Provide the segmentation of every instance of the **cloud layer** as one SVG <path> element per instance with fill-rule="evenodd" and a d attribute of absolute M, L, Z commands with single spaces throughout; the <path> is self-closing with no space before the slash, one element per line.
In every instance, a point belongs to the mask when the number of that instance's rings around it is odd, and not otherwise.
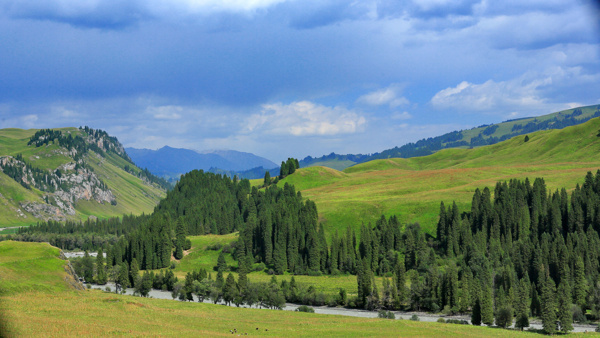
<path fill-rule="evenodd" d="M 320 155 L 334 152 L 361 153 L 375 152 L 435 135 L 450 128 L 466 128 L 515 116 L 540 115 L 575 105 L 600 103 L 600 31 L 598 9 L 592 1 L 531 0 L 527 1 L 447 0 L 368 0 L 354 1 L 332 0 L 173 0 L 7 0 L 0 3 L 0 111 L 0 127 L 39 128 L 86 125 L 107 130 L 129 146 L 157 148 L 167 145 L 197 149 L 228 148 L 258 153 L 277 162 L 290 156 Z"/>

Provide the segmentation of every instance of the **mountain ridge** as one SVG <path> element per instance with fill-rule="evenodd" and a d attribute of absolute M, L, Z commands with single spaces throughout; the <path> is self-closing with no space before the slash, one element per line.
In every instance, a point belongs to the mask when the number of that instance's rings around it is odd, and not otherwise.
<path fill-rule="evenodd" d="M 440 150 L 452 148 L 471 148 L 494 144 L 511 138 L 515 136 L 528 134 L 540 130 L 559 129 L 584 123 L 595 117 L 600 117 L 600 104 L 573 108 L 539 116 L 510 119 L 499 123 L 482 125 L 466 130 L 454 131 L 441 135 L 424 139 L 371 154 L 338 154 L 332 153 L 315 158 L 310 155 L 300 161 L 300 167 L 316 166 L 321 165 L 340 170 L 362 163 L 377 159 L 396 158 L 410 158 L 430 155 Z"/>
<path fill-rule="evenodd" d="M 202 152 L 194 150 L 182 148 L 174 148 L 169 146 L 165 146 L 157 150 L 133 148 L 129 147 L 125 149 L 134 162 L 139 166 L 146 168 L 155 174 L 161 176 L 176 179 L 181 175 L 195 169 L 207 171 L 213 169 L 217 169 L 227 172 L 242 172 L 261 167 L 270 169 L 278 167 L 275 163 L 265 158 L 250 153 L 231 150 L 216 150 L 209 152 Z"/>

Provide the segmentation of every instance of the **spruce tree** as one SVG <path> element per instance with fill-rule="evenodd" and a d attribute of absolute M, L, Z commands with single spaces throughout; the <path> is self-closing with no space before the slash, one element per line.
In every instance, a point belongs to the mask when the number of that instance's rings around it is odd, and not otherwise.
<path fill-rule="evenodd" d="M 489 326 L 493 325 L 494 321 L 494 312 L 492 290 L 491 286 L 486 283 L 482 286 L 481 309 L 481 313 L 482 323 Z"/>
<path fill-rule="evenodd" d="M 477 298 L 474 304 L 472 309 L 471 320 L 472 325 L 476 325 L 477 326 L 481 325 L 482 320 L 481 305 L 479 298 Z"/>
<path fill-rule="evenodd" d="M 556 322 L 557 318 L 556 311 L 556 294 L 554 281 L 550 277 L 546 269 L 546 276 L 545 280 L 542 285 L 541 301 L 542 309 L 541 317 L 544 332 L 551 335 L 556 333 Z"/>
<path fill-rule="evenodd" d="M 526 327 L 530 327 L 528 315 L 529 310 L 528 301 L 529 297 L 528 292 L 528 283 L 525 279 L 521 279 L 519 284 L 519 288 L 517 294 L 518 296 L 516 302 L 516 316 L 515 327 L 522 330 Z"/>
<path fill-rule="evenodd" d="M 94 277 L 93 279 L 94 274 L 93 265 L 93 261 L 89 254 L 87 250 L 86 250 L 84 254 L 84 256 L 82 260 L 83 272 L 83 276 L 86 282 L 90 283 L 94 281 Z"/>
<path fill-rule="evenodd" d="M 100 285 L 105 285 L 107 282 L 107 274 L 106 269 L 104 265 L 104 255 L 102 249 L 103 248 L 100 248 L 96 259 L 96 270 L 97 272 L 96 283 Z"/>
<path fill-rule="evenodd" d="M 572 322 L 573 318 L 573 314 L 571 308 L 571 296 L 570 287 L 568 284 L 568 280 L 564 279 L 559 285 L 557 292 L 558 302 L 558 312 L 561 328 L 561 332 L 566 333 L 573 330 Z"/>
<path fill-rule="evenodd" d="M 574 272 L 574 278 L 573 299 L 574 303 L 578 305 L 583 309 L 585 308 L 585 301 L 587 293 L 587 281 L 585 275 L 585 271 L 583 258 L 578 254 L 576 261 Z"/>
<path fill-rule="evenodd" d="M 133 258 L 130 265 L 129 273 L 129 277 L 130 285 L 134 288 L 138 286 L 139 274 L 139 266 L 136 258 Z"/>
<path fill-rule="evenodd" d="M 226 302 L 228 306 L 235 298 L 238 294 L 238 289 L 234 278 L 232 274 L 230 273 L 229 273 L 226 279 L 225 283 L 223 287 L 223 298 L 225 302 Z"/>

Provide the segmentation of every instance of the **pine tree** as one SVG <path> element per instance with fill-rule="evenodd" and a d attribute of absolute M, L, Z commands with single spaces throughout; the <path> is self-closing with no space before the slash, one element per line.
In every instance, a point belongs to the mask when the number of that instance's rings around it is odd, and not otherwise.
<path fill-rule="evenodd" d="M 232 274 L 230 273 L 229 273 L 223 287 L 223 298 L 225 302 L 226 302 L 228 306 L 235 298 L 238 294 L 238 289 L 234 278 Z"/>
<path fill-rule="evenodd" d="M 486 282 L 482 287 L 481 310 L 481 315 L 482 323 L 489 326 L 493 325 L 494 321 L 494 313 L 493 300 L 492 289 Z"/>
<path fill-rule="evenodd" d="M 519 281 L 518 297 L 516 301 L 516 316 L 515 327 L 516 327 L 522 330 L 526 327 L 530 327 L 528 315 L 529 308 L 528 304 L 529 294 L 528 290 L 529 284 L 525 279 L 521 279 L 520 283 Z"/>
<path fill-rule="evenodd" d="M 222 250 L 219 254 L 217 262 L 217 267 L 216 265 L 217 271 L 223 272 L 227 270 L 227 266 L 225 258 L 225 255 L 223 251 Z"/>
<path fill-rule="evenodd" d="M 269 186 L 271 182 L 270 172 L 267 169 L 264 176 L 264 180 L 263 183 L 265 187 Z"/>
<path fill-rule="evenodd" d="M 551 335 L 556 333 L 556 323 L 557 319 L 556 312 L 556 301 L 555 303 L 556 295 L 555 286 L 554 282 L 550 277 L 546 269 L 546 276 L 545 280 L 542 285 L 541 303 L 542 307 L 542 311 L 541 316 L 543 328 L 544 332 Z"/>
<path fill-rule="evenodd" d="M 571 294 L 570 287 L 568 284 L 568 280 L 564 279 L 559 285 L 557 292 L 558 302 L 558 313 L 561 326 L 561 332 L 566 333 L 573 330 L 572 322 L 573 318 L 573 314 L 571 308 Z"/>
<path fill-rule="evenodd" d="M 574 303 L 578 305 L 584 310 L 585 301 L 587 293 L 587 281 L 585 276 L 585 272 L 583 258 L 579 255 L 578 255 L 575 266 L 574 271 L 574 278 L 573 299 Z"/>
<path fill-rule="evenodd" d="M 100 285 L 105 285 L 107 282 L 107 274 L 106 269 L 104 265 L 104 255 L 102 249 L 103 248 L 100 248 L 96 259 L 96 270 L 97 272 L 96 283 Z"/>
<path fill-rule="evenodd" d="M 129 273 L 129 277 L 130 285 L 135 288 L 138 285 L 139 281 L 139 266 L 136 258 L 133 258 L 130 265 Z"/>
<path fill-rule="evenodd" d="M 477 326 L 481 325 L 482 320 L 481 305 L 479 298 L 477 298 L 474 305 L 472 310 L 471 319 L 472 325 L 476 325 Z"/>
<path fill-rule="evenodd" d="M 83 276 L 86 282 L 90 283 L 94 281 L 93 277 L 94 275 L 93 265 L 93 261 L 91 257 L 89 255 L 88 251 L 86 250 L 84 254 L 84 256 L 82 260 L 83 272 Z"/>
<path fill-rule="evenodd" d="M 117 279 L 115 282 L 116 286 L 116 292 L 118 292 L 120 288 L 124 292 L 126 288 L 130 287 L 129 274 L 129 270 L 128 266 L 126 262 L 122 262 L 120 265 L 118 274 Z"/>
<path fill-rule="evenodd" d="M 462 313 L 467 313 L 472 302 L 471 296 L 471 292 L 472 274 L 471 270 L 467 267 L 462 276 L 461 285 L 461 295 L 459 303 L 459 311 Z"/>

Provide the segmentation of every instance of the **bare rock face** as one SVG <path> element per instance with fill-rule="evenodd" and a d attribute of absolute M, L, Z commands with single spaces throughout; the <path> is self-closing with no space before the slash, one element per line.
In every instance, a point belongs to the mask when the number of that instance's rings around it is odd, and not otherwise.
<path fill-rule="evenodd" d="M 21 208 L 40 219 L 47 220 L 63 221 L 76 214 L 75 207 L 76 202 L 80 200 L 93 200 L 99 203 L 105 203 L 116 204 L 116 198 L 112 192 L 106 185 L 94 172 L 82 165 L 74 162 L 61 165 L 54 171 L 41 172 L 30 167 L 26 163 L 11 156 L 2 156 L 0 160 L 0 171 L 10 174 L 13 179 L 27 188 L 35 188 L 45 192 L 44 199 L 46 203 L 39 203 L 28 201 L 20 203 Z M 20 216 L 25 217 L 19 208 Z"/>
<path fill-rule="evenodd" d="M 20 206 L 35 217 L 39 219 L 43 219 L 45 221 L 51 220 L 56 221 L 64 221 L 68 219 L 65 215 L 65 212 L 58 207 L 51 205 L 42 203 L 38 203 L 27 201 L 20 203 Z M 70 215 L 75 215 L 75 210 L 73 209 Z"/>

